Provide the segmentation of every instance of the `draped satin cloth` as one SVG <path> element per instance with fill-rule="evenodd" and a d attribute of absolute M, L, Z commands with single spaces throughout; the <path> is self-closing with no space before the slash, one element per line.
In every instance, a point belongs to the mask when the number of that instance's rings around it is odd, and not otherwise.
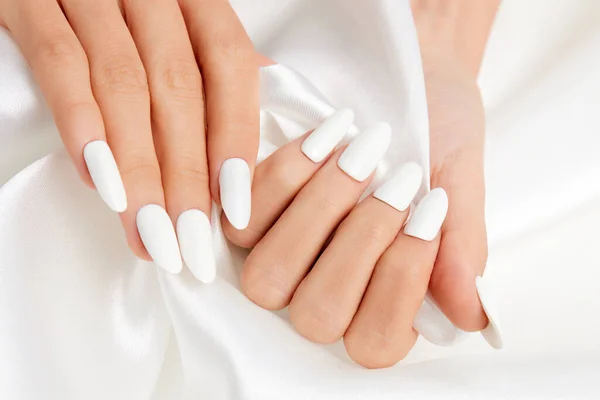
<path fill-rule="evenodd" d="M 0 31 L 0 185 L 0 277 L 0 399 L 345 399 L 591 399 L 600 397 L 600 321 L 598 226 L 600 222 L 600 112 L 600 24 L 600 5 L 594 1 L 508 1 L 503 4 L 482 70 L 481 83 L 488 116 L 488 139 L 486 161 L 490 258 L 485 278 L 494 282 L 509 348 L 493 353 L 476 334 L 454 347 L 438 347 L 420 340 L 407 359 L 395 367 L 377 371 L 364 370 L 348 361 L 341 345 L 322 346 L 309 343 L 294 332 L 284 312 L 272 313 L 254 306 L 239 292 L 238 275 L 246 253 L 226 243 L 213 214 L 214 239 L 220 275 L 210 286 L 195 281 L 186 269 L 180 276 L 167 275 L 150 263 L 138 261 L 128 250 L 116 216 L 107 209 L 94 192 L 84 187 L 63 151 L 48 112 L 13 42 Z M 358 129 L 377 120 L 389 120 L 395 132 L 392 147 L 378 171 L 379 178 L 397 163 L 412 160 L 428 166 L 427 114 L 417 45 L 408 2 L 393 0 L 297 0 L 233 1 L 258 50 L 305 75 L 306 80 L 282 65 L 262 70 L 260 159 L 317 123 L 336 106 L 355 109 Z"/>

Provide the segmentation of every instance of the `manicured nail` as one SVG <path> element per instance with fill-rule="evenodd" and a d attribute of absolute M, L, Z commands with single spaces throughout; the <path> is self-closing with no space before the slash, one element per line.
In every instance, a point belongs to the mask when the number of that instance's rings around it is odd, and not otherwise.
<path fill-rule="evenodd" d="M 431 241 L 435 239 L 443 223 L 447 213 L 448 207 L 448 198 L 444 189 L 440 188 L 435 188 L 428 193 L 421 201 L 410 218 L 404 229 L 404 233 L 409 236 L 415 237 L 427 241 Z"/>
<path fill-rule="evenodd" d="M 417 164 L 413 162 L 409 162 L 400 166 L 374 193 L 374 197 L 390 205 L 399 211 L 405 211 L 410 205 L 421 186 L 423 173 L 422 168 Z"/>
<path fill-rule="evenodd" d="M 220 186 L 220 196 L 223 209 L 229 221 L 236 229 L 241 230 L 246 228 L 249 224 L 251 211 L 251 180 L 249 167 L 245 160 L 238 158 L 232 158 L 225 161 L 221 166 L 219 182 Z"/>
<path fill-rule="evenodd" d="M 351 142 L 341 155 L 338 161 L 338 166 L 351 177 L 357 181 L 361 182 L 368 178 L 376 168 L 379 162 L 385 154 L 390 144 L 391 138 L 391 127 L 386 123 L 379 123 L 364 131 L 356 137 Z"/>
<path fill-rule="evenodd" d="M 443 346 L 451 346 L 459 342 L 468 336 L 467 333 L 455 327 L 439 308 L 429 293 L 427 293 L 423 302 L 417 314 L 413 323 L 413 328 L 428 341 L 436 345 Z"/>
<path fill-rule="evenodd" d="M 323 161 L 335 148 L 344 137 L 350 128 L 354 119 L 354 115 L 352 111 L 348 109 L 344 109 L 334 113 L 329 117 L 306 138 L 302 144 L 301 149 L 304 154 L 315 163 Z"/>
<path fill-rule="evenodd" d="M 485 313 L 486 313 L 489 322 L 486 328 L 485 328 L 480 332 L 490 346 L 496 349 L 501 349 L 504 345 L 501 330 L 498 323 L 498 316 L 493 295 L 489 287 L 483 279 L 484 278 L 478 276 L 476 279 L 476 285 L 477 291 Z"/>
<path fill-rule="evenodd" d="M 216 273 L 216 268 L 215 259 L 213 251 L 212 234 L 210 222 L 206 214 L 199 210 L 192 209 L 184 212 L 177 218 L 177 235 L 183 259 L 190 270 L 195 277 L 202 282 L 209 283 L 215 279 Z"/>
<path fill-rule="evenodd" d="M 106 142 L 101 140 L 97 140 L 88 143 L 84 148 L 83 153 L 88 170 L 96 188 L 100 196 L 107 205 L 114 211 L 119 213 L 124 212 L 127 208 L 127 199 L 125 190 L 121 176 L 113 154 L 110 148 Z"/>
<path fill-rule="evenodd" d="M 170 218 L 165 209 L 158 205 L 150 204 L 141 208 L 138 212 L 136 218 L 137 227 L 142 241 L 146 249 L 156 264 L 172 274 L 176 274 L 180 272 L 182 268 L 182 262 L 175 230 Z"/>

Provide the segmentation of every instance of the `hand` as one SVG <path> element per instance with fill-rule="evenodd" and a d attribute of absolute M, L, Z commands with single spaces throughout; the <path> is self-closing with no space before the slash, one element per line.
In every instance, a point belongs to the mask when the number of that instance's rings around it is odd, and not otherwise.
<path fill-rule="evenodd" d="M 348 129 L 352 121 L 350 111 L 339 111 L 313 132 L 281 148 L 258 166 L 252 194 L 252 217 L 247 230 L 236 230 L 224 219 L 222 228 L 229 239 L 242 247 L 253 248 L 244 266 L 241 281 L 244 293 L 261 307 L 276 310 L 289 305 L 291 322 L 302 335 L 317 343 L 332 343 L 343 337 L 349 355 L 360 364 L 369 367 L 386 367 L 402 359 L 414 345 L 417 337 L 412 325 L 428 288 L 440 307 L 458 327 L 471 331 L 482 330 L 488 323 L 477 293 L 475 278 L 484 271 L 487 250 L 484 213 L 483 150 L 483 110 L 475 82 L 456 61 L 437 59 L 438 70 L 426 70 L 431 128 L 431 180 L 434 190 L 422 200 L 403 230 L 409 206 L 421 183 L 421 169 L 414 164 L 404 165 L 374 193 L 356 206 L 357 201 L 371 179 L 371 174 L 388 146 L 390 136 L 384 124 L 361 133 L 347 148 L 331 153 Z"/>
<path fill-rule="evenodd" d="M 95 187 L 112 210 L 119 212 L 129 245 L 138 257 L 155 261 L 168 272 L 177 273 L 182 267 L 179 242 L 184 260 L 199 280 L 210 281 L 215 275 L 210 226 L 211 193 L 215 201 L 222 203 L 233 224 L 242 229 L 247 223 L 250 210 L 250 190 L 258 144 L 259 116 L 258 69 L 252 44 L 227 0 L 0 0 L 0 23 L 10 31 L 21 48 L 51 109 L 65 146 L 84 182 Z"/>

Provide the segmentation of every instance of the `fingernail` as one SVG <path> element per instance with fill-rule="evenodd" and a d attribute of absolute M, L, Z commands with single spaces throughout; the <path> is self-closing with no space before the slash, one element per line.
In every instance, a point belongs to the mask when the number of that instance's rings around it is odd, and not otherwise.
<path fill-rule="evenodd" d="M 110 148 L 106 142 L 101 140 L 97 140 L 89 143 L 85 146 L 83 151 L 84 159 L 93 182 L 100 196 L 107 205 L 114 211 L 120 213 L 125 211 L 127 207 L 127 199 L 125 190 L 121 176 L 113 154 Z"/>
<path fill-rule="evenodd" d="M 192 209 L 184 212 L 177 218 L 177 235 L 183 259 L 190 270 L 195 277 L 202 282 L 209 283 L 215 279 L 216 273 L 215 257 L 213 252 L 212 235 L 210 222 L 206 214 L 199 210 Z"/>
<path fill-rule="evenodd" d="M 373 196 L 400 211 L 406 210 L 410 205 L 418 191 L 421 185 L 423 172 L 421 167 L 417 164 L 413 162 L 409 162 L 402 165 L 375 191 Z"/>
<path fill-rule="evenodd" d="M 356 137 L 353 140 L 343 152 L 338 161 L 338 165 L 344 172 L 357 181 L 361 182 L 368 178 L 376 168 L 379 162 L 385 154 L 389 146 L 391 139 L 391 127 L 386 123 L 379 123 L 364 131 Z"/>
<path fill-rule="evenodd" d="M 220 196 L 223 209 L 229 221 L 236 229 L 241 230 L 246 228 L 249 224 L 251 211 L 251 179 L 249 166 L 245 160 L 238 158 L 232 158 L 225 161 L 221 166 L 219 182 L 220 186 Z"/>
<path fill-rule="evenodd" d="M 480 332 L 490 346 L 496 349 L 501 349 L 504 345 L 501 330 L 498 323 L 498 316 L 493 295 L 493 293 L 482 277 L 478 276 L 476 278 L 476 286 L 479 297 L 485 313 L 486 313 L 489 322 L 486 328 L 485 328 Z"/>
<path fill-rule="evenodd" d="M 445 190 L 441 188 L 435 188 L 428 193 L 419 203 L 404 229 L 404 233 L 409 236 L 415 237 L 427 241 L 431 241 L 435 239 L 443 223 L 447 213 L 448 207 L 448 199 Z"/>
<path fill-rule="evenodd" d="M 344 137 L 350 128 L 354 119 L 354 115 L 352 111 L 348 109 L 344 109 L 336 112 L 329 117 L 306 138 L 302 144 L 301 149 L 304 154 L 315 163 L 323 161 L 335 148 Z"/>
<path fill-rule="evenodd" d="M 423 302 L 414 320 L 413 327 L 418 333 L 431 343 L 441 346 L 451 346 L 459 342 L 468 336 L 467 333 L 455 327 L 452 323 L 443 313 L 439 308 L 429 293 L 427 293 Z"/>
<path fill-rule="evenodd" d="M 141 208 L 138 212 L 136 218 L 137 227 L 142 241 L 146 249 L 156 264 L 168 272 L 175 274 L 179 273 L 182 268 L 182 262 L 175 230 L 170 218 L 165 209 L 158 205 L 150 204 Z"/>

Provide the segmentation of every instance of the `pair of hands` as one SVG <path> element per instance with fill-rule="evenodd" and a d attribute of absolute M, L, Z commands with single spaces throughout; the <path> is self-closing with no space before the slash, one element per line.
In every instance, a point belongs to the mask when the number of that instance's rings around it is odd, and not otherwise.
<path fill-rule="evenodd" d="M 302 334 L 317 342 L 332 342 L 343 336 L 349 353 L 357 362 L 370 367 L 388 366 L 403 358 L 417 338 L 411 324 L 428 286 L 439 307 L 457 327 L 470 331 L 482 330 L 488 323 L 474 281 L 483 271 L 487 255 L 484 215 L 483 154 L 483 112 L 473 77 L 450 54 L 424 64 L 430 113 L 432 187 L 444 187 L 450 199 L 448 215 L 440 231 L 425 241 L 400 232 L 408 213 L 372 197 L 354 206 L 368 183 L 387 134 L 384 125 L 360 136 L 374 151 L 371 161 L 366 162 L 359 151 L 342 163 L 346 151 L 326 152 L 317 163 L 302 153 L 303 137 L 277 151 L 254 171 L 259 132 L 258 69 L 261 62 L 235 14 L 226 0 L 105 0 L 0 0 L 0 24 L 8 28 L 22 49 L 49 104 L 66 147 L 85 182 L 95 187 L 112 209 L 119 212 L 131 250 L 141 258 L 153 261 L 175 274 L 182 268 L 182 258 L 197 278 L 208 283 L 216 276 L 210 238 L 210 198 L 222 205 L 227 217 L 222 219 L 227 238 L 244 247 L 254 247 L 243 270 L 242 287 L 249 298 L 265 308 L 279 309 L 291 302 L 292 322 Z M 335 232 L 334 239 L 326 245 L 328 237 Z"/>

